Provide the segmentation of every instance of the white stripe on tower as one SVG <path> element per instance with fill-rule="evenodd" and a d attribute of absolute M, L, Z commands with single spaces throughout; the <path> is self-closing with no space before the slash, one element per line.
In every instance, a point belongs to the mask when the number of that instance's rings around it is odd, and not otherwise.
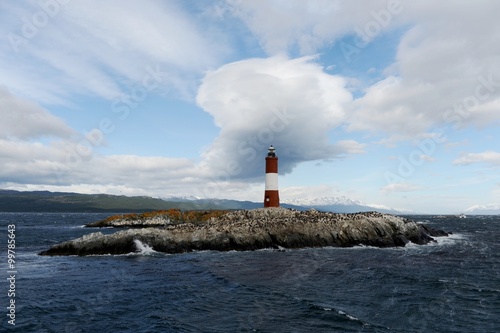
<path fill-rule="evenodd" d="M 278 191 L 278 173 L 266 173 L 265 184 L 265 189 L 266 191 L 273 190 Z"/>

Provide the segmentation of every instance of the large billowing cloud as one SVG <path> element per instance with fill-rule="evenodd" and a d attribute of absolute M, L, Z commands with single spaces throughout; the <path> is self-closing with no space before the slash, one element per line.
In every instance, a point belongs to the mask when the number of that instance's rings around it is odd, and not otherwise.
<path fill-rule="evenodd" d="M 345 88 L 345 81 L 340 77 L 326 74 L 319 65 L 313 62 L 313 58 L 288 59 L 282 55 L 263 59 L 251 59 L 225 65 L 206 76 L 198 92 L 197 104 L 213 117 L 215 123 L 220 129 L 220 135 L 204 153 L 202 166 L 210 170 L 212 174 L 225 174 L 237 178 L 249 178 L 262 175 L 262 161 L 269 146 L 274 145 L 280 158 L 280 172 L 284 174 L 290 172 L 295 164 L 305 161 L 335 158 L 347 152 L 359 152 L 362 147 L 354 141 L 344 141 L 338 144 L 329 140 L 329 132 L 339 127 L 346 117 L 344 105 L 351 101 L 351 95 Z"/>

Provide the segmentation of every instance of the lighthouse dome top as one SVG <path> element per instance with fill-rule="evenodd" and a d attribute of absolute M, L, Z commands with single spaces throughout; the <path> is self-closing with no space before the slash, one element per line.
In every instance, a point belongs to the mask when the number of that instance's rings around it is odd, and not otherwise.
<path fill-rule="evenodd" d="M 268 156 L 272 156 L 272 157 L 276 156 L 275 151 L 275 149 L 272 144 L 268 149 Z"/>

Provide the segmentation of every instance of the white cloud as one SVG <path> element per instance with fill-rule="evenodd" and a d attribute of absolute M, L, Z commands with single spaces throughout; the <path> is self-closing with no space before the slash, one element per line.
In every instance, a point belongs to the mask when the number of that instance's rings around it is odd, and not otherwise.
<path fill-rule="evenodd" d="M 25 142 L 14 140 L 10 140 L 0 139 L 0 163 L 2 167 L 0 170 L 0 178 L 3 182 L 28 183 L 40 183 L 51 184 L 55 182 L 53 168 L 57 166 L 64 157 L 64 151 L 53 144 L 49 145 L 43 144 L 39 142 Z"/>
<path fill-rule="evenodd" d="M 433 157 L 429 155 L 423 154 L 421 156 L 420 154 L 420 159 L 427 162 L 432 162 L 436 161 L 436 158 Z"/>
<path fill-rule="evenodd" d="M 414 106 L 418 101 L 417 96 L 428 93 L 432 88 L 423 86 L 412 89 L 407 89 L 400 78 L 390 76 L 378 82 L 367 89 L 364 96 L 354 102 L 353 106 L 354 110 L 350 116 L 348 130 L 367 131 L 389 134 L 393 137 L 408 138 L 423 133 L 433 122 L 432 116 L 439 118 L 438 114 L 429 111 L 432 117 L 427 117 L 422 114 L 418 114 L 419 108 Z"/>
<path fill-rule="evenodd" d="M 366 89 L 366 94 L 355 102 L 355 110 L 350 129 L 398 135 L 405 141 L 436 126 L 459 128 L 470 126 L 496 126 L 500 121 L 500 114 L 496 111 L 500 102 L 500 80 L 496 75 L 500 70 L 500 61 L 494 56 L 500 52 L 499 38 L 500 24 L 494 13 L 500 9 L 500 3 L 493 1 L 483 1 L 478 3 L 462 2 L 442 2 L 420 1 L 407 4 L 412 9 L 402 12 L 399 18 L 413 25 L 403 36 L 399 44 L 395 63 L 386 70 L 388 77 Z"/>
<path fill-rule="evenodd" d="M 147 73 L 145 68 L 159 66 L 165 74 L 163 78 L 163 91 L 174 95 L 191 94 L 191 99 L 195 89 L 196 81 L 203 71 L 218 64 L 221 58 L 228 54 L 229 50 L 224 41 L 202 29 L 193 18 L 179 5 L 172 2 L 154 1 L 143 2 L 110 0 L 105 3 L 91 4 L 79 1 L 71 1 L 62 6 L 40 27 L 33 25 L 36 33 L 26 38 L 27 27 L 35 13 L 45 13 L 37 2 L 23 2 L 3 4 L 4 10 L 0 11 L 0 32 L 10 40 L 16 35 L 20 43 L 3 43 L 0 47 L 0 76 L 9 80 L 2 81 L 14 94 L 48 104 L 60 104 L 69 103 L 69 96 L 86 94 L 111 99 L 127 93 L 130 86 L 140 84 Z M 20 18 L 27 18 L 27 23 Z"/>
<path fill-rule="evenodd" d="M 203 192 L 204 187 L 209 179 L 199 174 L 195 163 L 188 159 L 180 158 L 148 157 L 128 155 L 121 155 L 103 156 L 96 153 L 90 153 L 85 156 L 79 155 L 77 145 L 66 142 L 57 142 L 50 144 L 45 144 L 38 142 L 24 142 L 0 140 L 0 178 L 3 185 L 8 184 L 12 189 L 15 184 L 27 184 L 47 186 L 62 189 L 69 189 L 75 186 L 113 189 L 114 193 L 118 191 L 138 194 L 145 193 L 152 195 L 160 195 L 165 194 L 176 195 L 180 193 L 187 194 L 197 190 Z"/>
<path fill-rule="evenodd" d="M 460 165 L 467 165 L 475 163 L 485 163 L 493 165 L 500 165 L 500 152 L 490 151 L 486 151 L 479 153 L 467 153 L 457 159 L 453 161 L 453 164 Z"/>
<path fill-rule="evenodd" d="M 337 148 L 341 151 L 343 151 L 347 154 L 360 154 L 365 153 L 365 150 L 366 144 L 360 143 L 354 140 L 340 140 L 335 144 Z"/>
<path fill-rule="evenodd" d="M 15 139 L 29 139 L 43 137 L 56 137 L 69 138 L 76 133 L 60 119 L 40 107 L 34 103 L 27 101 L 12 95 L 4 88 L 0 86 L 0 139 L 4 139 L 8 138 Z"/>
<path fill-rule="evenodd" d="M 363 31 L 369 22 L 376 22 L 373 12 L 378 12 L 387 8 L 387 1 L 378 0 L 364 3 L 360 9 L 360 3 L 349 1 L 342 1 L 320 0 L 313 1 L 291 0 L 284 1 L 280 0 L 235 1 L 228 1 L 232 13 L 245 22 L 253 34 L 258 38 L 261 45 L 268 54 L 274 55 L 296 49 L 303 55 L 308 55 L 316 53 L 323 46 L 334 43 L 337 38 L 349 33 L 353 33 L 356 29 Z M 385 26 L 380 25 L 380 31 L 385 30 Z"/>
<path fill-rule="evenodd" d="M 262 160 L 270 144 L 274 145 L 280 158 L 280 173 L 285 174 L 291 171 L 294 165 L 303 161 L 334 158 L 344 153 L 359 152 L 363 146 L 353 141 L 346 141 L 335 144 L 329 142 L 328 132 L 338 127 L 345 119 L 344 104 L 351 102 L 351 95 L 345 88 L 345 81 L 340 77 L 324 73 L 319 65 L 312 63 L 310 58 L 288 59 L 282 56 L 263 59 L 251 59 L 229 64 L 207 74 L 198 92 L 197 103 L 214 118 L 214 122 L 220 129 L 220 135 L 204 153 L 202 165 L 215 174 L 225 171 L 235 178 L 248 178 L 262 175 Z"/>
<path fill-rule="evenodd" d="M 400 182 L 402 183 L 392 183 L 385 186 L 381 188 L 381 191 L 389 193 L 392 192 L 410 192 L 422 190 L 422 187 L 414 184 L 406 183 Z"/>

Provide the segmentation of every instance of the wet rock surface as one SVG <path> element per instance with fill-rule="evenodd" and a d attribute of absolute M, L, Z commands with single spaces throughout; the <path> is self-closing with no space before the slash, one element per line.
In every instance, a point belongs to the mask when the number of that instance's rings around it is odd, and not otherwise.
<path fill-rule="evenodd" d="M 124 254 L 133 252 L 137 249 L 134 240 L 138 240 L 159 252 L 176 253 L 204 250 L 226 251 L 235 250 L 241 251 L 268 248 L 281 248 L 322 247 L 326 246 L 347 247 L 359 245 L 382 247 L 404 246 L 409 242 L 424 244 L 434 241 L 433 237 L 446 236 L 446 232 L 428 227 L 402 217 L 374 212 L 368 212 L 349 214 L 338 214 L 311 210 L 303 212 L 282 208 L 265 208 L 261 209 L 234 211 L 215 217 L 202 224 L 187 223 L 160 227 L 138 228 L 129 229 L 106 235 L 96 232 L 77 239 L 58 244 L 39 254 L 42 255 L 81 255 L 104 254 Z"/>

